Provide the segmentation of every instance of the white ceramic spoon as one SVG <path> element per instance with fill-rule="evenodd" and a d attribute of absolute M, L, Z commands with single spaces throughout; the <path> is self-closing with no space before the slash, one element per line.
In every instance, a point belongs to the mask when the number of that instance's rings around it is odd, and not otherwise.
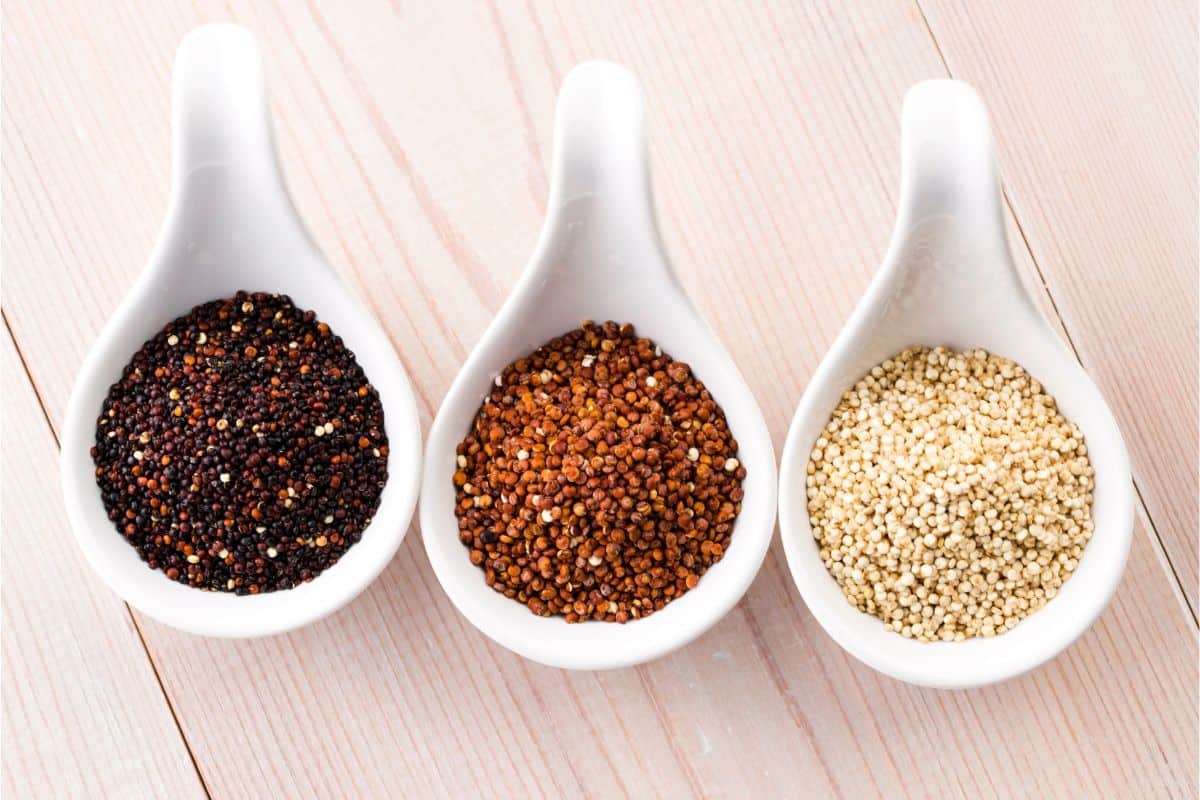
<path fill-rule="evenodd" d="M 435 573 L 454 604 L 480 630 L 508 648 L 544 664 L 569 668 L 594 669 L 631 665 L 653 659 L 694 639 L 733 607 L 752 581 L 768 547 L 775 519 L 776 468 L 771 441 L 758 406 L 737 369 L 682 290 L 664 254 L 656 228 L 645 150 L 642 95 L 634 75 L 613 63 L 591 62 L 578 65 L 566 78 L 558 101 L 553 168 L 547 218 L 528 267 L 450 388 L 428 437 L 420 516 L 423 539 Z M 690 364 L 724 410 L 747 470 L 744 504 L 724 558 L 704 575 L 698 586 L 649 617 L 623 624 L 590 621 L 579 624 L 535 616 L 523 605 L 490 589 L 458 538 L 454 492 L 455 451 L 494 380 L 505 366 L 556 336 L 579 326 L 582 320 L 632 322 L 639 334 L 655 340 L 667 354 Z"/>
<path fill-rule="evenodd" d="M 862 661 L 894 677 L 917 684 L 949 688 L 976 686 L 1014 677 L 1050 659 L 1082 633 L 1103 610 L 1120 580 L 1130 544 L 1133 506 L 1129 461 L 1120 432 L 1101 394 L 1033 303 L 1015 270 L 1007 244 L 991 133 L 984 105 L 968 84 L 938 79 L 916 85 L 906 96 L 903 112 L 901 197 L 895 231 L 882 265 L 864 297 L 811 380 L 792 423 L 782 459 L 780 521 L 784 547 L 795 582 L 812 614 L 839 644 Z M 813 445 L 841 396 L 873 366 L 913 344 L 985 349 L 1021 364 L 1056 398 L 1063 414 L 1082 428 L 1095 472 L 1094 508 L 1095 532 L 1073 576 L 1053 600 L 1003 636 L 952 643 L 918 643 L 884 629 L 882 622 L 851 607 L 822 563 L 810 529 L 805 486 L 806 468 Z"/>
<path fill-rule="evenodd" d="M 409 525 L 420 481 L 421 447 L 419 421 L 409 383 L 391 345 L 369 312 L 350 294 L 313 243 L 293 207 L 278 168 L 272 138 L 263 66 L 257 43 L 246 30 L 232 25 L 212 25 L 190 32 L 178 49 L 173 78 L 173 183 L 165 222 L 147 266 L 100 336 L 83 364 L 69 403 L 63 432 L 61 464 L 66 504 L 74 533 L 89 562 L 108 585 L 140 611 L 178 628 L 207 635 L 238 637 L 276 633 L 305 625 L 339 608 L 366 587 L 391 560 Z M 135 351 L 165 325 L 197 304 L 234 295 L 238 289 L 287 293 L 302 308 L 314 310 L 348 344 L 381 397 L 389 441 L 388 480 L 378 511 L 361 538 L 333 568 L 294 590 L 243 597 L 188 588 L 149 568 L 107 518 L 96 484 L 90 452 L 103 399 Z"/>

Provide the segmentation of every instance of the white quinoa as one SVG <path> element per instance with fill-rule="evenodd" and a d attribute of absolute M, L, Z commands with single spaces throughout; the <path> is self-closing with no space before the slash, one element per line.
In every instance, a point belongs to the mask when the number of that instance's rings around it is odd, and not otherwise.
<path fill-rule="evenodd" d="M 951 641 L 1002 634 L 1049 601 L 1073 572 L 1092 533 L 1093 472 L 1080 429 L 1058 412 L 1054 399 L 1019 365 L 981 350 L 911 347 L 877 366 L 845 394 L 814 446 L 807 469 L 807 499 L 812 528 L 823 562 L 854 606 L 883 620 L 888 629 L 921 641 Z"/>

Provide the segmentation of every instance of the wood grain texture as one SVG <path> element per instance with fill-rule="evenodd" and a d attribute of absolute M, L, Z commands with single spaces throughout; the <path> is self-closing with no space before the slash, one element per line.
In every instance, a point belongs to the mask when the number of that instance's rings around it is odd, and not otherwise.
<path fill-rule="evenodd" d="M 58 494 L 56 445 L 7 330 L 0 329 L 0 356 L 5 436 L 2 451 L 3 492 L 0 526 L 5 532 L 0 602 L 2 609 L 2 734 L 3 790 L 8 797 L 204 797 L 204 792 L 126 606 L 92 575 L 70 534 Z"/>
<path fill-rule="evenodd" d="M 953 75 L 973 83 L 989 98 L 1008 195 L 1022 222 L 1024 234 L 1081 359 L 1111 403 L 1129 445 L 1138 487 L 1195 614 L 1200 577 L 1197 571 L 1197 402 L 1198 282 L 1200 259 L 1197 219 L 1197 4 L 1175 0 L 1105 5 L 1079 0 L 1056 3 L 1052 15 L 1036 0 L 992 5 L 944 0 L 919 0 Z"/>
<path fill-rule="evenodd" d="M 53 422 L 59 422 L 79 360 L 145 260 L 166 198 L 170 62 L 176 42 L 195 23 L 232 17 L 255 30 L 267 55 L 282 160 L 298 205 L 331 260 L 381 321 L 410 373 L 426 425 L 463 359 L 524 267 L 544 206 L 555 92 L 565 72 L 580 59 L 601 55 L 629 64 L 645 82 L 661 226 L 683 283 L 743 369 L 779 447 L 801 390 L 882 258 L 896 204 L 899 102 L 911 82 L 947 73 L 918 6 L 898 4 L 761 4 L 401 3 L 367 0 L 353 5 L 230 1 L 226 3 L 165 3 L 93 17 L 5 4 L 4 309 Z M 143 620 L 145 639 L 212 796 L 795 796 L 1193 796 L 1197 782 L 1196 629 L 1142 515 L 1125 579 L 1111 608 L 1084 638 L 1053 664 L 1006 685 L 949 694 L 907 687 L 857 664 L 825 636 L 799 601 L 777 543 L 745 600 L 711 632 L 680 652 L 638 669 L 571 674 L 531 664 L 490 643 L 448 606 L 414 531 L 384 575 L 353 605 L 302 632 L 248 643 L 194 638 Z M 1127 356 L 1084 346 L 1097 330 L 1071 327 L 1088 295 L 1062 297 L 1042 286 L 1035 248 L 1016 247 L 1019 268 L 1050 314 L 1058 308 L 1079 351 L 1115 371 Z M 30 482 L 28 501 L 57 502 L 55 485 Z M 1043 221 L 1025 219 L 1017 202 L 1017 221 L 1030 239 Z M 1088 196 L 1077 203 L 1118 204 L 1121 198 Z M 1005 154 L 1005 176 L 1024 152 Z M 1195 447 L 1170 462 L 1181 471 Z"/>

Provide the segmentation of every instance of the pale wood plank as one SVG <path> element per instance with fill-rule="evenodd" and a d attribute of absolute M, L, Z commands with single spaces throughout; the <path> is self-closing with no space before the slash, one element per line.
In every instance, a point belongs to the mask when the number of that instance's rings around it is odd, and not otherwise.
<path fill-rule="evenodd" d="M 0 524 L 5 534 L 0 605 L 2 609 L 3 787 L 9 797 L 205 797 L 204 791 L 126 607 L 90 573 L 68 530 L 57 487 L 57 447 L 7 330 L 0 330 L 0 371 L 3 375 L 3 496 Z"/>
<path fill-rule="evenodd" d="M 283 157 L 298 203 L 334 262 L 372 304 L 403 357 L 429 414 L 527 258 L 541 215 L 554 92 L 571 63 L 594 54 L 618 58 L 641 74 L 650 97 L 652 147 L 663 226 L 683 280 L 743 367 L 779 443 L 802 387 L 875 268 L 888 235 L 896 190 L 896 120 L 901 96 L 911 81 L 945 74 L 917 9 L 882 3 L 835 12 L 817 7 L 591 8 L 586 4 L 389 4 L 381 1 L 349 9 L 264 3 L 130 10 L 91 27 L 5 9 L 34 43 L 76 36 L 104 58 L 104 74 L 82 88 L 65 77 L 92 62 L 57 62 L 31 48 L 7 59 L 28 64 L 7 93 L 38 168 L 6 158 L 6 194 L 14 218 L 27 220 L 5 245 L 7 262 L 46 265 L 14 274 L 5 303 L 56 421 L 79 358 L 145 257 L 165 192 L 166 74 L 174 42 L 193 22 L 232 15 L 258 31 L 268 54 Z M 766 794 L 1071 796 L 1107 790 L 1187 796 L 1195 781 L 1195 629 L 1174 600 L 1149 538 L 1140 529 L 1129 573 L 1113 608 L 1066 657 L 1018 682 L 976 693 L 946 694 L 906 688 L 853 663 L 815 626 L 793 591 L 777 545 L 741 607 L 692 647 L 641 669 L 572 675 L 528 664 L 484 640 L 447 605 L 414 534 L 378 583 L 343 612 L 305 631 L 264 641 L 232 643 L 197 639 L 145 622 L 146 636 L 214 795 L 304 794 L 677 796 Z M 35 77 L 60 87 L 82 120 L 118 104 L 132 121 L 70 130 L 54 125 L 57 109 L 35 93 Z M 97 153 L 115 165 L 111 198 L 91 194 Z M 65 216 L 73 231 L 70 252 L 35 221 Z M 1032 281 L 1037 274 L 1024 251 L 1020 266 Z"/>
<path fill-rule="evenodd" d="M 1050 4 L 1028 0 L 999 4 L 964 3 L 953 0 L 919 0 L 953 75 L 976 84 L 987 98 L 996 124 L 1007 189 L 1034 254 L 1082 360 L 1113 405 L 1131 451 L 1137 484 L 1192 608 L 1197 609 L 1197 421 L 1198 281 L 1200 258 L 1197 220 L 1197 4 L 1190 2 L 1092 3 L 1081 0 Z"/>

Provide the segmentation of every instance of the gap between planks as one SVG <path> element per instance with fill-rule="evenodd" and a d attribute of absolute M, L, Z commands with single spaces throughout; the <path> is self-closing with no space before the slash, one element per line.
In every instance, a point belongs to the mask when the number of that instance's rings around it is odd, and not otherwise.
<path fill-rule="evenodd" d="M 1137 501 L 1137 506 L 1150 534 L 1153 547 L 1164 570 L 1171 577 L 1173 591 L 1194 627 L 1200 628 L 1200 618 L 1188 600 L 1178 571 L 1172 562 L 1155 522 L 1145 502 L 1142 490 L 1136 475 L 1132 475 L 1132 481 Z M 1007 189 L 1001 180 L 1001 190 L 1003 203 L 1013 218 L 1022 246 L 1028 254 L 1037 276 L 1040 288 L 1044 291 L 1054 315 L 1076 360 L 1086 369 L 1087 368 L 1062 314 L 1036 254 L 1025 232 L 1024 225 L 1010 197 Z M 920 0 L 913 0 L 914 4 L 948 78 L 956 79 Z"/>
<path fill-rule="evenodd" d="M 161 695 L 167 707 L 205 796 L 212 800 L 211 792 L 182 726 L 175 708 L 164 685 L 157 665 L 151 653 L 135 613 L 131 606 L 122 599 L 122 603 L 129 617 L 158 686 Z M 0 317 L 3 321 L 5 332 L 13 345 L 26 380 L 36 400 L 43 419 L 58 450 L 62 450 L 59 435 L 49 415 L 41 393 L 35 382 L 19 341 L 9 321 L 6 311 L 0 306 Z"/>

